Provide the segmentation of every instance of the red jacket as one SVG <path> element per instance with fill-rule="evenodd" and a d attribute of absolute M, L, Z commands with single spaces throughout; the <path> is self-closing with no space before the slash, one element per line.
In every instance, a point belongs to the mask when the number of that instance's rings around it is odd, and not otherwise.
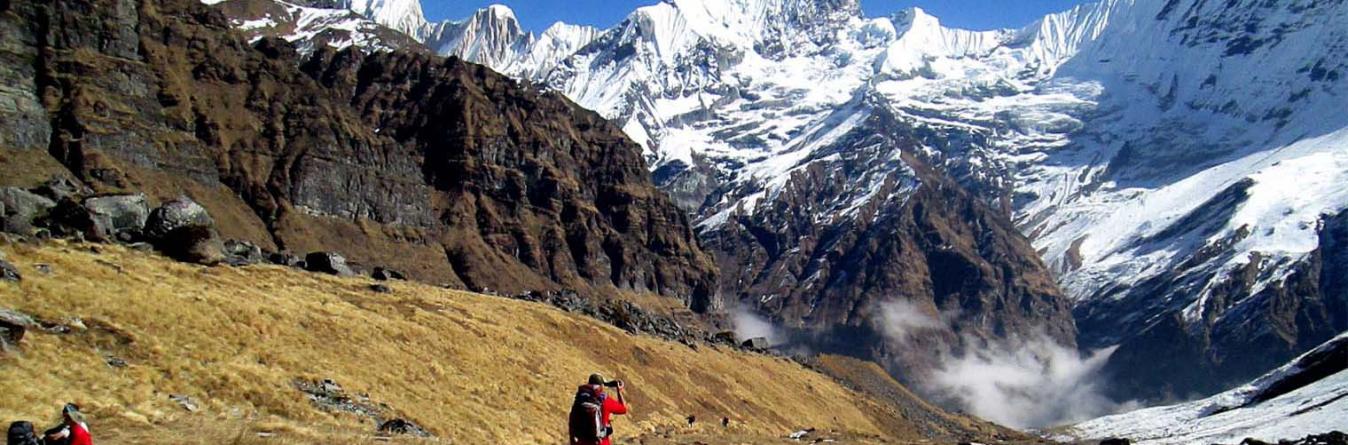
<path fill-rule="evenodd" d="M 70 445 L 92 445 L 92 440 L 86 426 L 80 422 L 70 428 L 71 434 L 71 440 Z"/>
<path fill-rule="evenodd" d="M 627 406 L 615 397 L 605 397 L 601 409 L 601 425 L 607 428 L 611 427 L 611 419 L 612 415 L 623 415 L 627 414 L 628 410 Z M 611 445 L 611 436 L 604 438 L 597 442 L 578 440 L 575 444 L 582 445 Z M 597 388 L 597 393 L 602 395 L 604 391 L 603 386 Z"/>

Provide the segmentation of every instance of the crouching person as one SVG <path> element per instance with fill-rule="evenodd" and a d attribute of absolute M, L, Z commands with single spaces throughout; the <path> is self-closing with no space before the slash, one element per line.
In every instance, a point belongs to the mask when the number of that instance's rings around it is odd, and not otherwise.
<path fill-rule="evenodd" d="M 46 431 L 44 444 L 49 445 L 92 445 L 92 439 L 87 425 L 77 405 L 69 403 L 62 408 L 61 412 L 63 423 L 55 428 Z"/>

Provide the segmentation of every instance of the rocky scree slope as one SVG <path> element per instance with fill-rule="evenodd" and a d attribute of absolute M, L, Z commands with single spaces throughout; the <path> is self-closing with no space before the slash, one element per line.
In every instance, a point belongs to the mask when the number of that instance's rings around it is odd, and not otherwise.
<path fill-rule="evenodd" d="M 16 177 L 34 174 L 26 166 L 75 177 L 99 193 L 141 191 L 158 200 L 186 193 L 208 208 L 225 236 L 290 251 L 340 251 L 359 263 L 389 265 L 428 281 L 512 292 L 570 287 L 585 291 L 622 288 L 674 296 L 698 311 L 714 308 L 715 274 L 709 257 L 700 250 L 685 216 L 650 184 L 638 147 L 599 115 L 582 110 L 556 94 L 536 94 L 481 66 L 418 55 L 327 54 L 301 69 L 296 49 L 283 41 L 263 39 L 250 47 L 220 12 L 195 1 L 73 1 L 5 3 L 0 11 L 2 74 L 6 81 L 0 143 L 6 166 Z"/>

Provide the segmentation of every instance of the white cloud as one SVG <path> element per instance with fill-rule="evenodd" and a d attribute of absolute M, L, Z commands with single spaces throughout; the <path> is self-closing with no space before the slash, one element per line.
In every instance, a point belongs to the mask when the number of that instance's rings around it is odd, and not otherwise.
<path fill-rule="evenodd" d="M 1102 394 L 1103 384 L 1100 370 L 1115 348 L 1108 348 L 1083 356 L 1074 349 L 1062 346 L 1045 335 L 1038 335 L 1030 339 L 1012 339 L 994 343 L 966 337 L 967 352 L 960 356 L 948 355 L 942 359 L 941 366 L 926 383 L 935 392 L 957 403 L 970 413 L 988 420 L 1016 428 L 1040 428 L 1082 421 L 1136 407 L 1134 403 L 1116 403 Z"/>
<path fill-rule="evenodd" d="M 775 325 L 758 315 L 746 309 L 737 307 L 732 313 L 732 320 L 737 338 L 744 340 L 759 337 L 765 338 L 773 345 L 783 344 L 787 339 L 783 332 Z"/>
<path fill-rule="evenodd" d="M 880 304 L 880 319 L 883 333 L 888 340 L 902 344 L 906 344 L 913 335 L 923 331 L 940 328 L 944 325 L 935 314 L 931 314 L 925 311 L 918 305 L 906 300 L 896 300 Z"/>

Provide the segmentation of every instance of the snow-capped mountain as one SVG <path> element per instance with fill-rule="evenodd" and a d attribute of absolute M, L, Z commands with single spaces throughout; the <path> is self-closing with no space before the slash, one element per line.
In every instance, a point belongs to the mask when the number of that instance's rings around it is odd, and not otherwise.
<path fill-rule="evenodd" d="M 1211 393 L 1250 379 L 1348 327 L 1348 228 L 1348 98 L 1348 3 L 1311 1 L 1104 0 L 1045 17 L 1022 29 L 971 31 L 949 28 L 918 8 L 879 18 L 864 17 L 856 0 L 668 0 L 636 10 L 614 28 L 602 31 L 559 24 L 537 37 L 525 33 L 502 7 L 488 8 L 463 22 L 408 34 L 445 54 L 456 54 L 556 90 L 622 124 L 627 135 L 643 145 L 656 179 L 695 219 L 708 242 L 747 252 L 729 252 L 722 290 L 790 325 L 804 326 L 836 310 L 847 324 L 862 324 L 873 310 L 825 303 L 865 272 L 838 259 L 861 231 L 898 230 L 881 223 L 924 187 L 918 173 L 933 165 L 1015 221 L 1056 275 L 1056 281 L 1072 300 L 1082 349 L 1120 346 L 1109 361 L 1121 397 L 1161 397 Z M 413 9 L 394 2 L 384 10 L 360 14 L 394 26 L 415 21 Z M 925 308 L 934 317 L 946 313 L 938 306 Z"/>
<path fill-rule="evenodd" d="M 1324 278 L 1344 265 L 1323 258 L 1338 254 L 1336 228 L 1348 203 L 1348 120 L 1338 111 L 1347 103 L 1345 5 L 1319 2 L 1225 2 L 1114 0 L 1092 3 L 1047 17 L 1023 29 L 976 32 L 947 28 L 918 8 L 880 19 L 863 18 L 853 2 L 714 3 L 686 0 L 644 8 L 551 71 L 543 81 L 586 106 L 624 122 L 628 135 L 645 144 L 658 180 L 712 233 L 762 209 L 791 204 L 779 199 L 798 176 L 830 162 L 835 141 L 879 109 L 912 126 L 922 155 L 1009 212 L 1057 273 L 1059 283 L 1074 301 L 1083 348 L 1123 345 L 1110 362 L 1122 395 L 1154 397 L 1213 392 L 1259 373 L 1346 328 L 1348 307 L 1339 281 Z M 809 224 L 833 225 L 855 217 L 897 165 L 875 163 L 872 168 L 848 172 L 860 193 L 835 196 Z M 813 20 L 795 20 L 789 11 L 807 4 Z M 1174 363 L 1160 371 L 1143 364 Z M 781 26 L 797 32 L 774 33 Z"/>
<path fill-rule="evenodd" d="M 591 27 L 557 23 L 539 35 L 524 31 L 513 11 L 504 5 L 493 5 L 479 10 L 467 19 L 456 21 L 430 22 L 425 19 L 419 1 L 412 0 L 201 0 L 208 4 L 219 5 L 232 20 L 235 27 L 254 37 L 278 37 L 294 43 L 305 53 L 320 47 L 336 48 L 357 47 L 370 51 L 407 50 L 427 50 L 490 66 L 498 71 L 522 78 L 533 78 L 598 37 L 599 30 Z"/>
<path fill-rule="evenodd" d="M 225 11 L 233 26 L 254 40 L 264 37 L 277 37 L 295 43 L 302 52 L 312 52 L 315 48 L 326 47 L 343 48 L 353 46 L 373 51 L 410 50 L 419 51 L 423 48 L 421 44 L 409 36 L 374 21 L 352 10 L 338 7 L 325 7 L 313 6 L 318 2 L 306 2 L 307 6 L 301 4 L 269 0 L 204 0 L 209 4 L 213 4 Z"/>
<path fill-rule="evenodd" d="M 1245 385 L 1205 399 L 1176 405 L 1156 407 L 1091 420 L 1068 428 L 1065 434 L 1072 440 L 1127 438 L 1141 444 L 1241 443 L 1246 437 L 1269 443 L 1299 439 L 1308 435 L 1348 430 L 1348 333 L 1340 335 L 1300 357 Z"/>
<path fill-rule="evenodd" d="M 435 51 L 441 54 L 457 56 L 463 59 L 495 67 L 505 67 L 511 65 L 526 52 L 534 39 L 533 35 L 525 32 L 521 27 L 513 11 L 503 5 L 494 5 L 478 11 L 469 19 L 458 22 L 446 22 L 435 25 L 433 30 L 422 40 Z"/>
<path fill-rule="evenodd" d="M 423 35 L 429 24 L 425 17 L 419 0 L 317 0 L 321 2 L 332 2 L 328 5 L 330 9 L 347 9 L 357 13 L 379 24 L 411 36 L 417 37 Z"/>

